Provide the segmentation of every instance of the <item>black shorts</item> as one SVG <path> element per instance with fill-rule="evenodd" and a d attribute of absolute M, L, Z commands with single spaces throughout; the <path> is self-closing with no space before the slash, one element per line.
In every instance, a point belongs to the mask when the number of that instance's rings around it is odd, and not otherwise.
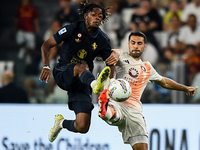
<path fill-rule="evenodd" d="M 74 114 L 82 113 L 86 113 L 90 115 L 91 115 L 91 111 L 93 110 L 94 106 L 91 102 L 76 101 L 75 102 L 71 102 L 67 103 L 70 105 L 68 105 L 69 109 L 74 111 L 76 113 Z"/>
<path fill-rule="evenodd" d="M 55 68 L 53 70 L 53 74 L 56 84 L 62 89 L 68 91 L 73 89 L 76 88 L 77 83 L 80 82 L 79 79 L 78 80 L 75 76 L 74 78 L 74 73 L 73 71 L 76 64 L 69 64 L 65 70 L 63 71 L 59 70 Z"/>
<path fill-rule="evenodd" d="M 74 76 L 74 71 L 73 73 L 74 66 L 77 64 L 69 64 L 66 69 L 67 70 L 62 71 L 55 68 L 54 67 L 53 74 L 54 78 L 57 85 L 62 89 L 68 91 L 69 101 L 70 102 L 78 101 L 79 102 L 81 101 L 86 102 L 86 101 L 90 103 L 92 102 L 91 96 L 92 92 L 92 90 L 90 86 L 83 83 L 78 79 L 75 77 Z"/>

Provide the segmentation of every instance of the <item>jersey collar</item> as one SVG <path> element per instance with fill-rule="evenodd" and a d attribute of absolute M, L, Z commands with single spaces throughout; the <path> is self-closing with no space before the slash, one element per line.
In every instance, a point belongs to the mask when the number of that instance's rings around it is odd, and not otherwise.
<path fill-rule="evenodd" d="M 95 32 L 91 35 L 88 34 L 85 23 L 85 21 L 82 29 L 82 32 L 87 34 L 93 38 L 96 38 L 98 36 L 99 32 L 100 29 L 98 28 L 96 32 Z"/>

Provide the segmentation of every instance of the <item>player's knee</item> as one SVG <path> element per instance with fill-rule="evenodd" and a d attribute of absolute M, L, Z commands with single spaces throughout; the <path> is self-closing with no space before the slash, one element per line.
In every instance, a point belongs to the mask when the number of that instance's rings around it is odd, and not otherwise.
<path fill-rule="evenodd" d="M 81 133 L 87 133 L 89 131 L 89 127 L 88 123 L 84 122 L 80 122 L 75 125 L 77 125 L 76 130 Z"/>
<path fill-rule="evenodd" d="M 133 150 L 148 150 L 148 144 L 144 143 L 138 143 L 134 145 L 133 145 L 132 149 L 133 147 Z"/>
<path fill-rule="evenodd" d="M 89 69 L 87 64 L 85 63 L 81 64 L 77 64 L 74 68 L 74 73 L 75 77 L 77 75 L 80 77 L 83 72 Z"/>

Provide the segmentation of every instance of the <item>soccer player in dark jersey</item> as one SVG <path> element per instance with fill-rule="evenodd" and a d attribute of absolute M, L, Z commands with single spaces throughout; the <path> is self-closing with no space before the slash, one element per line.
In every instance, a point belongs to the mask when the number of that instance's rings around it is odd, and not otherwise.
<path fill-rule="evenodd" d="M 89 129 L 90 125 L 91 117 L 91 112 L 94 106 L 93 106 L 91 98 L 91 90 L 93 87 L 93 92 L 98 95 L 102 90 L 103 85 L 106 79 L 110 76 L 112 76 L 112 67 L 116 64 L 118 60 L 118 56 L 116 52 L 112 52 L 111 47 L 110 41 L 106 34 L 99 28 L 100 24 L 104 22 L 108 17 L 107 9 L 104 9 L 100 4 L 94 3 L 88 4 L 86 2 L 82 11 L 85 21 L 79 21 L 63 27 L 56 33 L 46 41 L 43 44 L 41 48 L 42 54 L 43 64 L 44 66 L 40 76 L 40 80 L 48 82 L 50 77 L 50 70 L 49 61 L 48 57 L 50 48 L 62 43 L 61 51 L 60 49 L 59 53 L 60 57 L 59 61 L 53 70 L 53 75 L 56 82 L 59 87 L 64 90 L 68 91 L 69 99 L 68 105 L 69 109 L 74 111 L 76 115 L 76 120 L 65 120 L 61 114 L 56 115 L 54 125 L 49 134 L 49 141 L 53 142 L 62 128 L 65 128 L 72 132 L 87 133 Z M 107 67 L 104 68 L 100 74 L 96 82 L 93 74 L 91 73 L 93 69 L 93 61 L 96 56 L 100 56 L 106 63 Z"/>

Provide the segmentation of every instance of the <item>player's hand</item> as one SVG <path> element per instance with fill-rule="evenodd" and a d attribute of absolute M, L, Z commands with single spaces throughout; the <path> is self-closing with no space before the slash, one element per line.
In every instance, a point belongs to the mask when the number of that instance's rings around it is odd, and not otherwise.
<path fill-rule="evenodd" d="M 39 80 L 43 81 L 47 80 L 46 81 L 47 84 L 50 78 L 51 73 L 50 69 L 44 68 L 43 68 L 40 75 Z"/>
<path fill-rule="evenodd" d="M 105 63 L 108 65 L 114 65 L 115 66 L 117 64 L 118 60 L 118 55 L 116 51 L 112 50 L 112 52 L 110 56 L 106 59 Z"/>
<path fill-rule="evenodd" d="M 198 90 L 198 86 L 196 87 L 188 87 L 187 92 L 186 90 L 186 95 L 190 96 L 194 96 L 194 95 L 196 91 L 197 88 Z"/>

